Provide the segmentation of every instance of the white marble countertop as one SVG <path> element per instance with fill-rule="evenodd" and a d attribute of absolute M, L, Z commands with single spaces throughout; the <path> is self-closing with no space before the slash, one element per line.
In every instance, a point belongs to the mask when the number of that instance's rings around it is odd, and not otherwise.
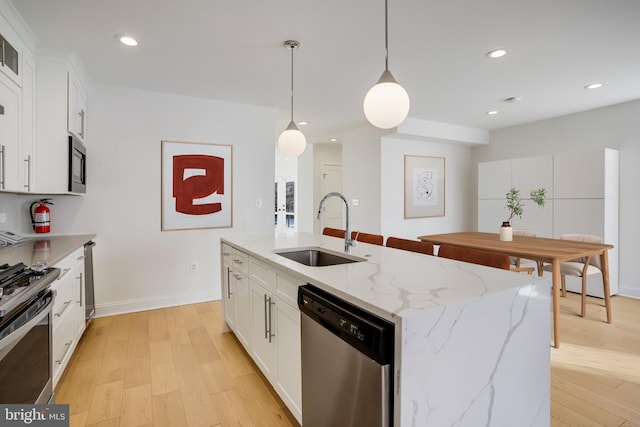
<path fill-rule="evenodd" d="M 251 255 L 323 289 L 392 321 L 433 309 L 528 285 L 543 279 L 523 274 L 384 247 L 358 242 L 351 254 L 367 261 L 324 267 L 309 267 L 275 254 L 273 250 L 319 247 L 340 253 L 344 252 L 344 239 L 306 233 L 289 232 L 261 235 L 229 235 L 221 237 L 222 241 L 237 247 Z"/>

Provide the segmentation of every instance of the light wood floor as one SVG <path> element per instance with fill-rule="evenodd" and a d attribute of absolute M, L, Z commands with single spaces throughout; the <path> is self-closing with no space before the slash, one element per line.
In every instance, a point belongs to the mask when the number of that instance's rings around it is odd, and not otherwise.
<path fill-rule="evenodd" d="M 232 334 L 222 333 L 220 302 L 208 302 L 197 304 L 95 319 L 86 332 L 56 389 L 56 402 L 70 404 L 71 426 L 235 426 L 296 427 L 297 423 L 248 357 Z M 614 324 L 603 323 L 604 311 L 597 299 L 589 299 L 586 318 L 578 318 L 579 296 L 571 294 L 562 300 L 561 321 L 562 344 L 559 350 L 550 348 L 552 365 L 551 426 L 613 426 L 640 427 L 640 300 L 613 297 Z"/>

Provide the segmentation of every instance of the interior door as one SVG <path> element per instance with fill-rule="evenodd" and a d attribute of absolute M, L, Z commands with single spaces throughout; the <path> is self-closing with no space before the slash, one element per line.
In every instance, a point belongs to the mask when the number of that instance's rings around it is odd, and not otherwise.
<path fill-rule="evenodd" d="M 331 197 L 325 201 L 320 222 L 320 232 L 324 227 L 339 228 L 345 228 L 343 219 L 344 211 L 343 201 L 336 197 Z M 320 187 L 320 198 L 330 192 L 342 192 L 342 165 L 330 165 L 326 164 L 321 166 Z"/>

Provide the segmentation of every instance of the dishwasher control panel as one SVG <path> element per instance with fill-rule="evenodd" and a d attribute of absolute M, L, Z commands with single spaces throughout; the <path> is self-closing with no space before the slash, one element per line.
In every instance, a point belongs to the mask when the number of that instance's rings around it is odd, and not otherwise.
<path fill-rule="evenodd" d="M 387 321 L 348 302 L 311 285 L 300 286 L 298 302 L 301 312 L 307 315 L 343 340 L 376 360 L 390 360 L 393 350 L 394 324 Z"/>

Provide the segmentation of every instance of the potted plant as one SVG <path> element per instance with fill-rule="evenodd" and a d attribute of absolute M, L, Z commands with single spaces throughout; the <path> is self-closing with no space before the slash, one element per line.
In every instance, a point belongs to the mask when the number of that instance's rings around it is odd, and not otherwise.
<path fill-rule="evenodd" d="M 516 215 L 521 219 L 523 212 L 523 203 L 520 195 L 520 191 L 513 186 L 508 193 L 506 193 L 506 207 L 509 211 L 509 216 L 507 220 L 503 222 L 500 231 L 500 240 L 507 241 L 512 241 L 512 230 L 510 224 L 511 219 Z M 538 206 L 543 207 L 545 203 L 546 195 L 546 189 L 544 188 L 531 190 L 530 195 L 531 200 L 535 202 Z"/>

